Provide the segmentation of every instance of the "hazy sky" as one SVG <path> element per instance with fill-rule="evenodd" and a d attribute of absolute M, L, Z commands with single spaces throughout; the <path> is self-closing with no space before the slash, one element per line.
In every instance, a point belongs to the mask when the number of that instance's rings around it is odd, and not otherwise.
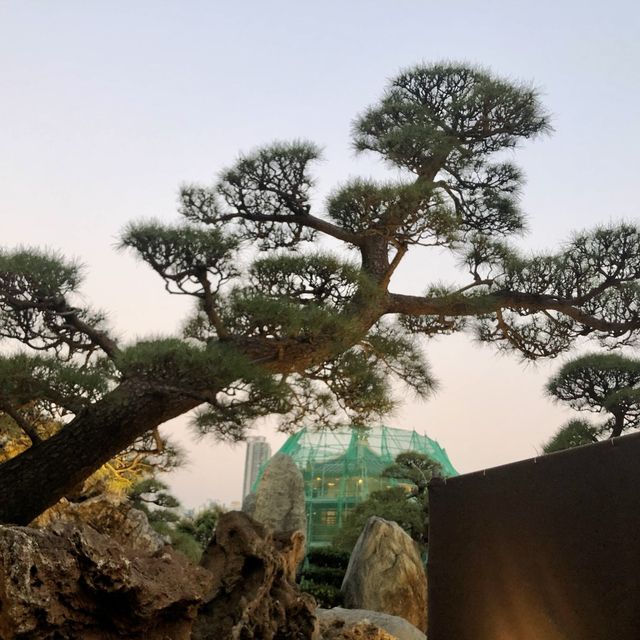
<path fill-rule="evenodd" d="M 188 304 L 164 293 L 161 281 L 131 256 L 114 252 L 120 230 L 131 219 L 154 217 L 174 222 L 177 190 L 182 182 L 211 182 L 218 171 L 233 162 L 239 152 L 276 139 L 307 138 L 324 146 L 326 160 L 317 169 L 319 198 L 351 175 L 385 175 L 385 167 L 372 159 L 353 156 L 348 132 L 353 117 L 378 97 L 386 81 L 400 69 L 422 61 L 462 60 L 490 67 L 495 73 L 536 84 L 553 119 L 555 134 L 524 146 L 515 157 L 529 176 L 522 203 L 530 216 L 530 232 L 520 245 L 528 251 L 557 247 L 574 231 L 612 220 L 638 219 L 637 184 L 640 119 L 640 10 L 636 1 L 589 2 L 574 0 L 429 2 L 425 0 L 263 0 L 219 2 L 0 0 L 0 210 L 3 246 L 30 245 L 52 247 L 86 264 L 85 299 L 109 311 L 112 325 L 123 339 L 176 332 Z M 445 337 L 425 345 L 442 390 L 430 402 L 418 404 L 410 399 L 385 423 L 424 432 L 441 442 L 460 471 L 470 471 L 535 455 L 537 447 L 571 414 L 544 398 L 543 383 L 561 361 L 526 366 L 459 337 Z M 240 498 L 244 448 L 190 440 L 181 419 L 167 426 L 191 448 L 191 465 L 167 479 L 188 507 L 216 498 L 227 503 Z M 392 282 L 396 291 L 421 291 L 430 282 L 448 276 L 437 269 L 439 261 L 415 255 Z M 265 426 L 261 431 L 278 447 L 284 439 Z"/>

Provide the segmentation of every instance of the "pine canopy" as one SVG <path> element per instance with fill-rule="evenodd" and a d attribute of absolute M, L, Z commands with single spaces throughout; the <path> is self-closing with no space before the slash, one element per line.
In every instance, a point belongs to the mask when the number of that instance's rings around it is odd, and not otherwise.
<path fill-rule="evenodd" d="M 2 356 L 2 411 L 28 429 L 28 409 L 32 401 L 64 413 L 65 428 L 0 466 L 0 521 L 27 522 L 116 453 L 167 420 L 197 408 L 193 422 L 199 431 L 239 440 L 256 417 L 277 413 L 288 430 L 311 418 L 325 424 L 366 423 L 394 408 L 393 381 L 397 379 L 424 398 L 435 386 L 418 338 L 464 331 L 529 359 L 556 356 L 586 337 L 610 347 L 634 343 L 640 329 L 640 233 L 633 224 L 610 225 L 576 235 L 555 253 L 524 257 L 510 242 L 527 228 L 519 203 L 523 174 L 505 152 L 550 131 L 549 119 L 534 88 L 498 78 L 488 71 L 467 65 L 435 64 L 408 69 L 390 82 L 379 102 L 364 111 L 353 123 L 353 146 L 360 153 L 373 153 L 392 165 L 396 178 L 380 183 L 360 177 L 337 186 L 317 212 L 313 209 L 314 167 L 321 157 L 319 147 L 306 141 L 279 142 L 243 155 L 212 184 L 182 187 L 178 223 L 169 226 L 153 220 L 131 224 L 122 234 L 121 249 L 133 252 L 159 275 L 168 293 L 192 297 L 193 311 L 179 336 L 124 345 L 111 333 L 103 313 L 86 304 L 80 294 L 81 268 L 60 256 L 31 248 L 0 252 L 0 338 L 29 356 Z M 391 277 L 408 253 L 435 249 L 449 250 L 463 267 L 459 284 L 441 285 L 438 274 L 426 278 L 422 296 L 390 290 Z M 332 254 L 318 250 L 320 236 L 351 250 Z"/>

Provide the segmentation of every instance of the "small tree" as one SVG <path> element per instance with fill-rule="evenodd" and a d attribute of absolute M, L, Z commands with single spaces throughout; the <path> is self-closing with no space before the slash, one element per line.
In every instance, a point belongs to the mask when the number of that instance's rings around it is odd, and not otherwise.
<path fill-rule="evenodd" d="M 2 411 L 29 430 L 28 414 L 14 411 L 27 400 L 44 400 L 66 413 L 63 429 L 0 466 L 0 522 L 27 523 L 137 439 L 168 420 L 197 408 L 195 427 L 201 432 L 240 440 L 255 417 L 280 414 L 284 430 L 294 428 L 306 415 L 324 423 L 372 421 L 391 409 L 394 377 L 425 398 L 434 384 L 417 339 L 463 331 L 532 359 L 555 356 L 588 335 L 610 346 L 632 342 L 640 330 L 640 232 L 630 223 L 577 234 L 558 253 L 521 256 L 508 241 L 527 227 L 518 200 L 524 176 L 505 155 L 524 141 L 549 131 L 549 120 L 532 87 L 499 79 L 487 71 L 463 65 L 437 64 L 411 68 L 393 79 L 379 102 L 358 116 L 352 130 L 355 150 L 374 153 L 396 169 L 392 181 L 350 180 L 334 189 L 320 212 L 313 211 L 313 167 L 322 154 L 316 145 L 300 141 L 270 145 L 243 156 L 211 186 L 190 185 L 181 189 L 180 223 L 138 222 L 125 229 L 121 243 L 157 273 L 169 293 L 191 297 L 195 305 L 181 335 L 122 344 L 111 332 L 104 313 L 92 309 L 79 294 L 82 273 L 78 265 L 50 252 L 22 249 L 0 252 L 0 338 L 29 351 L 9 375 L 0 376 L 0 389 L 12 388 L 10 401 Z M 463 268 L 463 281 L 443 286 L 437 273 L 426 274 L 422 296 L 391 290 L 392 277 L 409 252 L 448 250 Z M 346 250 L 341 256 L 319 250 L 321 236 Z"/>
<path fill-rule="evenodd" d="M 412 487 L 409 493 L 403 485 L 372 492 L 368 499 L 357 505 L 347 516 L 333 542 L 334 547 L 343 551 L 351 551 L 368 519 L 374 515 L 397 523 L 415 540 L 424 552 L 428 538 L 428 482 L 433 476 L 441 474 L 441 466 L 427 456 L 417 452 L 411 451 L 399 454 L 392 465 L 384 470 L 382 476 L 394 479 Z"/>
<path fill-rule="evenodd" d="M 224 510 L 218 505 L 212 505 L 200 510 L 194 515 L 185 515 L 177 498 L 170 493 L 167 485 L 156 478 L 151 477 L 136 483 L 131 490 L 129 497 L 133 507 L 142 511 L 146 514 L 150 524 L 155 531 L 169 540 L 172 546 L 194 562 L 198 562 L 203 552 L 206 548 L 212 536 L 219 516 Z"/>
<path fill-rule="evenodd" d="M 220 516 L 225 511 L 223 507 L 217 504 L 211 504 L 201 509 L 195 513 L 189 514 L 181 519 L 177 524 L 177 529 L 191 535 L 198 543 L 204 551 L 212 538 Z"/>
<path fill-rule="evenodd" d="M 366 523 L 374 515 L 396 523 L 424 549 L 426 542 L 424 505 L 422 501 L 408 494 L 403 487 L 394 487 L 372 492 L 369 498 L 354 507 L 348 514 L 333 540 L 332 544 L 337 550 L 351 552 Z"/>
<path fill-rule="evenodd" d="M 544 453 L 550 453 L 597 442 L 600 436 L 600 429 L 597 427 L 583 420 L 572 420 L 558 429 L 558 430 L 542 448 Z"/>
<path fill-rule="evenodd" d="M 547 384 L 547 392 L 558 400 L 566 403 L 573 409 L 601 414 L 608 414 L 608 418 L 602 423 L 594 425 L 582 420 L 574 420 L 563 426 L 543 448 L 546 453 L 593 442 L 604 437 L 619 437 L 623 432 L 640 427 L 640 360 L 631 358 L 618 354 L 590 354 L 568 361 Z"/>
<path fill-rule="evenodd" d="M 408 451 L 397 455 L 393 464 L 386 468 L 383 472 L 383 476 L 410 483 L 414 486 L 414 494 L 422 499 L 427 497 L 428 484 L 432 477 L 442 475 L 442 468 L 440 464 L 426 455 L 415 451 Z"/>

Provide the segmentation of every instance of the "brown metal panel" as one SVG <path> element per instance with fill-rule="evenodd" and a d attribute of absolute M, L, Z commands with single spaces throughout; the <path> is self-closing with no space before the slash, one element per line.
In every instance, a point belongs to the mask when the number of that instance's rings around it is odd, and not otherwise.
<path fill-rule="evenodd" d="M 445 480 L 433 480 L 429 488 L 430 518 L 428 575 L 429 579 L 429 640 L 640 640 L 640 433 L 584 447 Z"/>

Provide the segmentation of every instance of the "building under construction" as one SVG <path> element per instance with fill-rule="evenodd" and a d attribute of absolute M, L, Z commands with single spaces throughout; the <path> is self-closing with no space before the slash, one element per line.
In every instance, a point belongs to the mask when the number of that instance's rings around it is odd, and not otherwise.
<path fill-rule="evenodd" d="M 344 518 L 353 507 L 367 498 L 371 492 L 391 487 L 398 484 L 395 480 L 382 476 L 383 471 L 393 463 L 398 454 L 409 451 L 416 451 L 439 463 L 445 476 L 458 475 L 444 449 L 435 441 L 417 432 L 380 426 L 368 428 L 352 428 L 346 427 L 334 430 L 305 428 L 290 437 L 279 450 L 294 460 L 304 477 L 307 524 L 307 543 L 309 548 L 329 545 Z"/>

